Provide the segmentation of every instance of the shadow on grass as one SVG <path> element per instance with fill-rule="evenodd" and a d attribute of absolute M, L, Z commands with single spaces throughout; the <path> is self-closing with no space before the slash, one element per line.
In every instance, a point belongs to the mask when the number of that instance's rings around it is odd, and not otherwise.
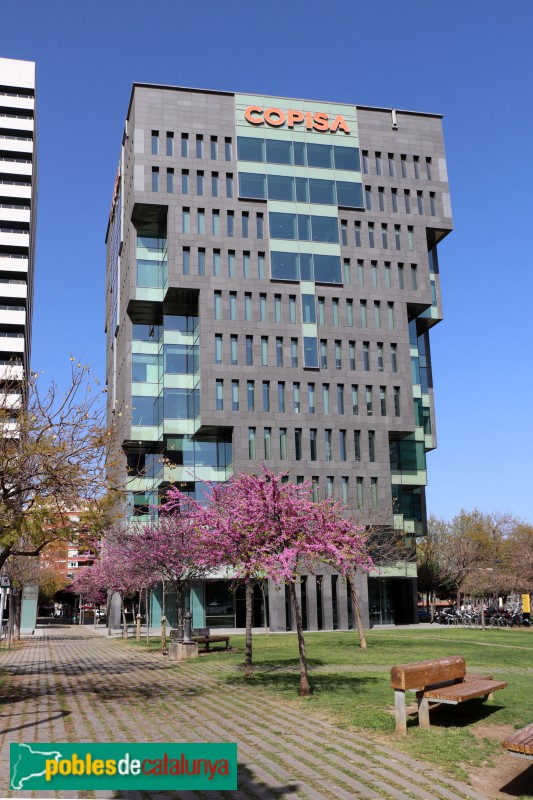
<path fill-rule="evenodd" d="M 481 700 L 472 700 L 467 703 L 462 703 L 457 706 L 452 706 L 444 704 L 431 708 L 430 713 L 430 718 L 431 726 L 437 728 L 466 728 L 476 723 L 489 719 L 492 715 L 505 707 L 493 703 L 487 704 Z M 407 722 L 408 727 L 418 727 L 418 715 L 413 711 L 413 715 Z"/>
<path fill-rule="evenodd" d="M 505 785 L 500 788 L 500 792 L 510 795 L 512 797 L 533 797 L 533 765 L 531 765 Z M 525 759 L 523 763 L 527 763 Z"/>
<path fill-rule="evenodd" d="M 378 677 L 358 675 L 350 676 L 343 673 L 327 673 L 309 677 L 312 694 L 326 694 L 333 695 L 344 694 L 351 697 L 363 694 L 381 682 Z M 254 668 L 254 681 L 246 681 L 241 674 L 224 676 L 224 683 L 232 685 L 245 686 L 249 688 L 258 688 L 282 694 L 293 695 L 299 688 L 299 670 L 283 671 L 283 668 L 273 668 L 269 671 L 262 672 Z"/>

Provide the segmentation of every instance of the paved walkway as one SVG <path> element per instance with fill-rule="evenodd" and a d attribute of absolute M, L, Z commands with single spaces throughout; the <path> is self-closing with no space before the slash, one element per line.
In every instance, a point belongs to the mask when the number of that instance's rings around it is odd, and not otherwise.
<path fill-rule="evenodd" d="M 433 768 L 357 735 L 305 716 L 302 712 L 273 702 L 246 686 L 227 686 L 216 679 L 221 664 L 205 660 L 176 665 L 159 656 L 130 649 L 124 642 L 103 638 L 90 630 L 64 627 L 48 630 L 24 643 L 19 649 L 0 655 L 0 669 L 8 675 L 0 691 L 0 796 L 15 796 L 8 792 L 9 742 L 114 741 L 146 742 L 155 741 L 237 741 L 239 750 L 239 790 L 235 792 L 168 792 L 80 793 L 80 797 L 125 798 L 132 800 L 195 800 L 220 800 L 224 797 L 246 800 L 302 799 L 317 800 L 488 800 L 468 787 L 446 777 Z M 39 797 L 58 796 L 51 792 L 39 792 Z M 16 797 L 32 796 L 21 791 Z"/>

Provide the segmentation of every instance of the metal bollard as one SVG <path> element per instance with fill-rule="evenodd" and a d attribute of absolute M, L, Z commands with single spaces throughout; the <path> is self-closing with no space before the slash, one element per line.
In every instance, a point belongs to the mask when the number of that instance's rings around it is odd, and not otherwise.
<path fill-rule="evenodd" d="M 183 639 L 184 643 L 190 643 L 192 640 L 192 615 L 190 611 L 186 611 L 184 615 L 184 632 Z"/>

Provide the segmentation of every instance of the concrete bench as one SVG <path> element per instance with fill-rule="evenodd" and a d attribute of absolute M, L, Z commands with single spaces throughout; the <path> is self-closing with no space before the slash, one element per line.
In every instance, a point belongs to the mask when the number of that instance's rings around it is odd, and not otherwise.
<path fill-rule="evenodd" d="M 507 750 L 510 755 L 528 760 L 533 761 L 533 722 L 507 738 L 502 743 L 503 748 Z"/>
<path fill-rule="evenodd" d="M 463 656 L 453 656 L 443 659 L 438 659 L 396 666 L 391 669 L 391 685 L 394 690 L 395 704 L 396 733 L 406 735 L 407 729 L 405 691 L 415 691 L 418 703 L 418 716 L 420 729 L 430 729 L 429 709 L 431 705 L 449 704 L 454 705 L 476 698 L 492 699 L 493 692 L 507 687 L 507 682 L 492 680 L 492 676 L 466 675 L 466 664 Z"/>

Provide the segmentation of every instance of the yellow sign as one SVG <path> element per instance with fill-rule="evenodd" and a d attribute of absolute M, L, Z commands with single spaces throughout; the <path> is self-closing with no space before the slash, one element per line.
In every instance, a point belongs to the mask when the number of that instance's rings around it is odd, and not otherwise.
<path fill-rule="evenodd" d="M 530 613 L 531 611 L 531 602 L 530 595 L 528 594 L 522 594 L 522 609 L 523 613 Z"/>

